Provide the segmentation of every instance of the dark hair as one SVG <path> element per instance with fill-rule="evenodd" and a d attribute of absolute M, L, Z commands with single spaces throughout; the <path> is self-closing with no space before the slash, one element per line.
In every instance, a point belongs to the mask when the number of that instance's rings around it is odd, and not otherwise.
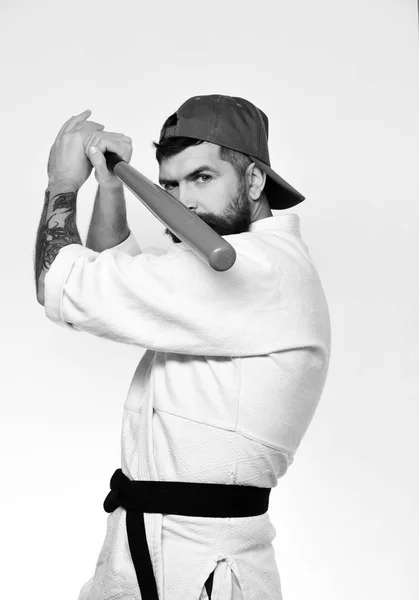
<path fill-rule="evenodd" d="M 159 164 L 164 160 L 169 158 L 194 145 L 198 145 L 203 143 L 203 140 L 186 137 L 172 137 L 165 139 L 163 139 L 161 143 L 152 142 L 156 150 L 156 158 Z M 250 157 L 240 152 L 232 150 L 226 147 L 220 146 L 220 159 L 231 164 L 234 168 L 240 180 L 244 175 L 247 168 L 252 162 Z"/>

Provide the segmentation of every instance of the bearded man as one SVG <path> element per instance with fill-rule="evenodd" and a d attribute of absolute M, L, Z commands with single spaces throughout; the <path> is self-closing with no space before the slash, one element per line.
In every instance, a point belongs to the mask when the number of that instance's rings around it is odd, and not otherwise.
<path fill-rule="evenodd" d="M 280 579 L 272 544 L 276 532 L 267 513 L 269 494 L 290 466 L 317 407 L 325 384 L 330 354 L 330 322 L 327 303 L 318 273 L 301 235 L 299 215 L 292 213 L 272 214 L 297 205 L 305 198 L 271 168 L 268 147 L 268 118 L 264 112 L 244 98 L 216 95 L 190 97 L 163 125 L 156 148 L 160 185 L 229 242 L 236 250 L 236 262 L 228 271 L 214 271 L 169 229 L 165 230 L 173 242 L 165 252 L 140 247 L 128 225 L 122 182 L 107 168 L 104 152 L 113 151 L 129 163 L 132 156 L 132 139 L 122 134 L 106 132 L 101 124 L 89 120 L 90 110 L 71 118 L 63 125 L 51 150 L 48 167 L 49 180 L 36 243 L 35 274 L 38 300 L 51 320 L 73 332 L 84 332 L 145 349 L 131 383 L 123 409 L 121 467 L 115 471 L 103 508 L 109 513 L 106 536 L 93 577 L 83 586 L 78 600 L 202 600 L 213 597 L 222 600 L 282 600 Z M 99 186 L 85 246 L 76 227 L 76 195 L 94 167 Z"/>

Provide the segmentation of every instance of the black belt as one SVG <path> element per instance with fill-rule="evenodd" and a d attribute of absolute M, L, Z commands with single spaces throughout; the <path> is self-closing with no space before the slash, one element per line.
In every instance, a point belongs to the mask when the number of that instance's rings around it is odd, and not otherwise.
<path fill-rule="evenodd" d="M 160 481 L 130 481 L 121 469 L 117 469 L 111 478 L 110 485 L 111 490 L 108 494 L 103 505 L 106 512 L 111 513 L 121 505 L 126 511 L 126 525 L 129 547 L 143 600 L 158 600 L 157 588 L 147 542 L 144 519 L 144 513 L 155 513 L 210 517 L 246 517 L 260 515 L 268 511 L 270 489 L 252 486 L 186 482 Z"/>

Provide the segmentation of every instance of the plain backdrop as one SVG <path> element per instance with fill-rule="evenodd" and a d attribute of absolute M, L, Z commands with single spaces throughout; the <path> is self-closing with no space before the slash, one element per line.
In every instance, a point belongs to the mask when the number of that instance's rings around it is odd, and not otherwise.
<path fill-rule="evenodd" d="M 419 517 L 418 452 L 419 397 L 418 172 L 419 95 L 418 14 L 415 0 L 285 0 L 180 2 L 18 0 L 1 3 L 1 180 L 2 204 L 1 266 L 2 308 L 1 355 L 1 533 L 2 597 L 9 599 L 76 600 L 81 586 L 93 573 L 105 533 L 107 516 L 102 507 L 112 472 L 120 465 L 120 430 L 123 405 L 131 378 L 144 349 L 65 330 L 47 319 L 35 295 L 33 252 L 47 184 L 46 166 L 50 148 L 64 121 L 86 109 L 110 131 L 124 133 L 134 140 L 133 166 L 156 182 L 158 171 L 152 146 L 165 119 L 191 95 L 218 93 L 246 97 L 265 111 L 270 119 L 271 165 L 308 199 L 290 211 L 300 216 L 302 235 L 320 274 L 329 303 L 332 325 L 332 355 L 328 379 L 317 412 L 289 471 L 271 494 L 270 517 L 277 531 L 274 545 L 285 600 L 418 600 Z M 127 190 L 128 223 L 141 245 L 167 246 L 170 242 L 161 223 Z M 78 195 L 78 227 L 84 243 L 97 186 L 93 173 Z"/>

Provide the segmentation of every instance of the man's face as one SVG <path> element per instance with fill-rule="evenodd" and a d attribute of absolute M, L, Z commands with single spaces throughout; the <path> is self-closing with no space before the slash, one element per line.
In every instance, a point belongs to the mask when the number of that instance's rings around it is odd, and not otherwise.
<path fill-rule="evenodd" d="M 245 180 L 239 182 L 237 174 L 233 166 L 219 158 L 220 146 L 205 142 L 199 145 L 190 147 L 161 163 L 159 171 L 159 181 L 163 188 L 180 201 L 189 209 L 194 212 L 206 223 L 221 236 L 240 233 L 249 231 L 252 220 L 252 208 Z M 176 244 L 182 241 L 166 227 L 165 233 L 170 236 Z"/>

